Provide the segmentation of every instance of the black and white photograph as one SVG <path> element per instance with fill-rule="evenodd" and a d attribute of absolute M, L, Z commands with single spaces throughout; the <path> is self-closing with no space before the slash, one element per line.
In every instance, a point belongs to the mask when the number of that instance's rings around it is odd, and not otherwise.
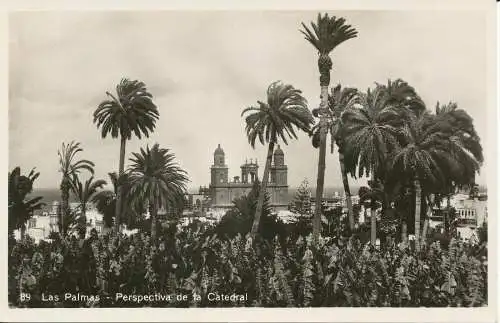
<path fill-rule="evenodd" d="M 494 266 L 496 212 L 496 111 L 492 44 L 496 38 L 490 24 L 495 1 L 479 1 L 477 10 L 447 8 L 422 10 L 317 8 L 301 9 L 199 10 L 13 10 L 6 13 L 7 115 L 8 217 L 4 217 L 6 260 L 4 292 L 9 315 L 40 309 L 161 309 L 328 309 L 327 321 L 343 308 L 385 309 L 456 310 L 467 308 L 491 314 L 496 302 Z M 235 311 L 236 320 L 252 320 L 248 313 Z"/>

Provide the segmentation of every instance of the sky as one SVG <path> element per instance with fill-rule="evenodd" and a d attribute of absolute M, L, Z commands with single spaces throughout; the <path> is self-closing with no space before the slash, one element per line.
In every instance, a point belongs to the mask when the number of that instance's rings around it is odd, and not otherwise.
<path fill-rule="evenodd" d="M 57 188 L 60 181 L 57 152 L 62 142 L 79 141 L 84 150 L 79 157 L 92 160 L 96 165 L 96 178 L 108 179 L 107 173 L 118 169 L 119 139 L 103 138 L 92 119 L 92 114 L 100 102 L 106 99 L 105 91 L 113 91 L 122 77 L 141 80 L 147 85 L 161 114 L 156 130 L 149 139 L 133 139 L 127 143 L 127 158 L 142 147 L 156 143 L 174 153 L 178 162 L 189 174 L 191 188 L 209 184 L 213 153 L 218 144 L 225 150 L 230 178 L 239 175 L 239 167 L 246 159 L 257 158 L 262 171 L 267 148 L 259 144 L 253 151 L 245 137 L 242 109 L 266 99 L 266 88 L 274 81 L 280 80 L 302 90 L 311 110 L 319 105 L 319 73 L 317 67 L 317 53 L 300 32 L 300 23 L 315 20 L 317 13 L 312 11 L 293 12 L 267 11 L 226 12 L 195 11 L 68 12 L 47 11 L 43 12 L 18 12 L 9 14 L 9 169 L 19 165 L 24 173 L 35 167 L 41 173 L 36 185 L 41 188 Z M 359 31 L 358 37 L 342 44 L 332 52 L 333 68 L 331 75 L 332 86 L 338 83 L 363 90 L 391 79 L 401 78 L 414 86 L 431 110 L 437 102 L 456 102 L 472 116 L 486 151 L 487 142 L 487 93 L 486 20 L 483 13 L 466 11 L 333 11 L 329 14 L 343 17 Z M 287 146 L 282 145 L 289 170 L 289 186 L 297 186 L 305 177 L 313 186 L 316 178 L 318 151 L 312 148 L 308 137 L 304 134 Z M 341 180 L 337 154 L 327 154 L 325 186 L 340 186 Z M 478 184 L 486 184 L 486 176 L 483 171 L 477 179 Z M 351 181 L 362 184 L 365 180 Z"/>

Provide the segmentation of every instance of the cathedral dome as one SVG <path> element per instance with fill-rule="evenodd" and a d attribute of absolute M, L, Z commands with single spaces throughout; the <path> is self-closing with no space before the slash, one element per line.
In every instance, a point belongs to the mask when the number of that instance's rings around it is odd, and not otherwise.
<path fill-rule="evenodd" d="M 275 149 L 274 155 L 282 155 L 283 157 L 284 153 L 283 151 L 280 147 L 280 146 L 279 144 L 276 150 Z"/>
<path fill-rule="evenodd" d="M 224 152 L 219 143 L 218 146 L 215 151 L 214 154 L 215 155 L 224 155 Z"/>

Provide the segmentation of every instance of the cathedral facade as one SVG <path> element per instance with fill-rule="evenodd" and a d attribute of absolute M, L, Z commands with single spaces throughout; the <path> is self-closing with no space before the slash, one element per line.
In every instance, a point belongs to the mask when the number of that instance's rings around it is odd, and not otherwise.
<path fill-rule="evenodd" d="M 213 164 L 210 169 L 211 171 L 211 181 L 209 187 L 209 192 L 212 208 L 228 208 L 233 206 L 233 200 L 249 193 L 258 177 L 258 167 L 257 160 L 250 160 L 241 165 L 241 176 L 234 176 L 232 182 L 229 178 L 229 169 L 225 162 L 225 154 L 219 143 L 214 153 L 214 159 Z M 270 176 L 267 187 L 267 191 L 270 199 L 270 206 L 276 210 L 286 209 L 288 205 L 287 167 L 284 162 L 284 154 L 279 144 L 273 155 L 273 159 L 270 170 Z"/>

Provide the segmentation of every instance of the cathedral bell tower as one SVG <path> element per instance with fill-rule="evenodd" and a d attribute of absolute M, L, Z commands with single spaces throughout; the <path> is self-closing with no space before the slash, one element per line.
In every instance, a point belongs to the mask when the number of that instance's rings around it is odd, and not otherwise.
<path fill-rule="evenodd" d="M 219 144 L 214 153 L 214 162 L 211 168 L 211 186 L 216 187 L 221 184 L 228 184 L 228 168 L 225 162 L 225 154 L 223 150 Z"/>
<path fill-rule="evenodd" d="M 282 150 L 279 145 L 275 151 L 273 156 L 274 162 L 270 169 L 270 175 L 271 177 L 270 182 L 278 186 L 288 186 L 287 181 L 287 167 L 284 162 L 284 154 Z"/>

